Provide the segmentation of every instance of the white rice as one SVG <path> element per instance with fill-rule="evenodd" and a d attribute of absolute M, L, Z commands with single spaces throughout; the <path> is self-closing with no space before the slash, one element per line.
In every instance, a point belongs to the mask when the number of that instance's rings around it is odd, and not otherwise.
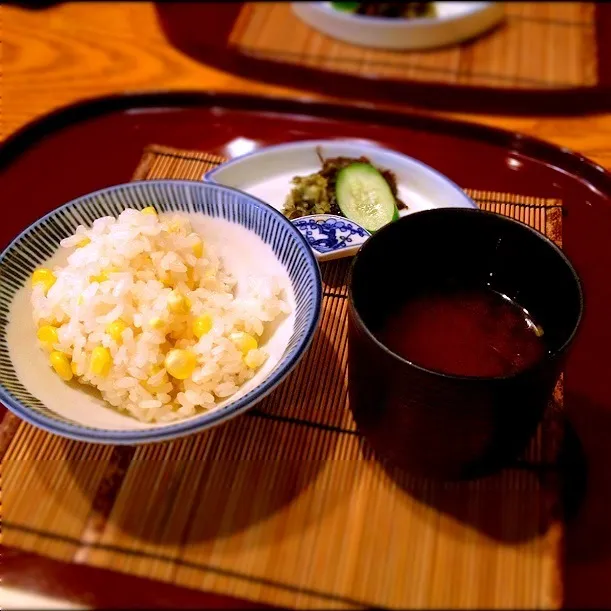
<path fill-rule="evenodd" d="M 192 232 L 187 214 L 150 215 L 128 208 L 118 218 L 106 217 L 96 220 L 90 230 L 80 225 L 75 235 L 62 241 L 60 246 L 73 250 L 66 265 L 52 269 L 57 279 L 46 295 L 42 286 L 34 285 L 31 298 L 34 320 L 38 327 L 48 324 L 57 327 L 59 341 L 51 347 L 70 358 L 76 381 L 95 387 L 109 404 L 145 422 L 166 422 L 184 418 L 212 408 L 235 393 L 263 365 L 268 355 L 260 346 L 244 355 L 231 337 L 235 332 L 246 332 L 259 340 L 268 323 L 291 310 L 283 298 L 280 282 L 274 277 L 251 277 L 236 295 L 236 281 L 224 268 L 222 262 L 209 244 L 205 243 L 203 255 L 197 259 L 192 248 L 201 238 Z M 169 375 L 164 366 L 165 353 L 174 348 L 187 349 L 196 354 L 197 364 L 191 376 L 183 382 Z M 112 367 L 106 376 L 94 375 L 89 368 L 92 351 L 100 345 L 109 349 Z M 191 302 L 189 313 L 175 314 L 168 309 L 168 297 L 174 289 Z M 193 320 L 203 314 L 211 315 L 213 323 L 212 329 L 198 340 L 192 332 Z M 128 325 L 118 343 L 106 332 L 108 324 L 119 319 Z M 158 317 L 166 324 L 163 329 L 152 328 L 149 321 Z M 108 279 L 95 280 L 104 271 Z M 90 242 L 78 248 L 84 237 Z"/>

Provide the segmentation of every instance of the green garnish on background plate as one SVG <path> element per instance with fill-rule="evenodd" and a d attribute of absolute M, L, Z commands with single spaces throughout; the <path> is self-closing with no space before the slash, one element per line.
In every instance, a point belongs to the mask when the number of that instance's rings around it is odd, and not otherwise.
<path fill-rule="evenodd" d="M 405 19 L 424 18 L 432 18 L 437 16 L 437 11 L 434 2 L 331 2 L 332 7 L 339 11 L 374 17 L 401 18 Z"/>
<path fill-rule="evenodd" d="M 335 9 L 346 12 L 353 12 L 359 7 L 359 2 L 330 2 Z"/>

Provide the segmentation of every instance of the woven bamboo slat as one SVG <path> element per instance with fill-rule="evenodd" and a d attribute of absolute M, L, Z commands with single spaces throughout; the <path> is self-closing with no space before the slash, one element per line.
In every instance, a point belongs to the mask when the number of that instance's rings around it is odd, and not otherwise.
<path fill-rule="evenodd" d="M 347 405 L 346 260 L 322 265 L 325 288 L 322 322 L 309 354 L 281 387 L 251 412 L 210 431 L 172 442 L 138 447 L 102 447 L 54 437 L 7 414 L 0 428 L 0 455 L 2 459 L 2 543 L 49 556 L 188 586 L 286 606 L 316 608 L 351 608 L 361 606 L 473 608 L 559 608 L 562 598 L 560 563 L 563 525 L 559 517 L 559 482 L 552 467 L 562 439 L 562 384 L 558 385 L 554 400 L 526 455 L 514 467 L 479 481 L 444 484 L 420 481 L 377 463 L 357 433 Z M 562 207 L 559 201 L 510 194 L 469 190 L 480 206 L 527 222 L 561 244 Z M 223 159 L 209 154 L 151 146 L 145 153 L 133 179 L 160 178 L 198 179 Z"/>
<path fill-rule="evenodd" d="M 388 51 L 365 48 L 336 40 L 315 30 L 295 16 L 289 3 L 247 3 L 242 10 L 230 35 L 229 43 L 245 55 L 323 70 L 359 76 L 445 83 L 449 85 L 464 85 L 514 89 L 563 88 L 597 85 L 597 70 L 594 3 L 549 3 L 519 2 L 505 4 L 506 19 L 500 26 L 476 39 L 451 47 L 420 51 Z"/>

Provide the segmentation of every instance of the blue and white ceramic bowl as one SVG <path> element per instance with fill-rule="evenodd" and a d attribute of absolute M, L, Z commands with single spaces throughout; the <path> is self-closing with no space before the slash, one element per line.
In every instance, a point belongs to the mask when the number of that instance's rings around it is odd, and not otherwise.
<path fill-rule="evenodd" d="M 297 364 L 311 343 L 320 316 L 322 288 L 318 264 L 305 239 L 292 223 L 271 207 L 250 195 L 223 186 L 199 182 L 171 180 L 133 182 L 104 189 L 69 202 L 36 222 L 15 239 L 0 256 L 0 401 L 21 418 L 51 433 L 84 441 L 112 444 L 131 444 L 167 440 L 193 433 L 219 424 L 247 410 L 273 390 Z M 238 282 L 253 272 L 268 272 L 279 277 L 284 286 L 286 298 L 291 306 L 291 314 L 278 324 L 264 346 L 270 357 L 260 371 L 232 397 L 213 410 L 171 424 L 145 424 L 113 409 L 83 385 L 62 382 L 48 365 L 47 357 L 39 347 L 29 304 L 31 275 L 34 269 L 50 261 L 57 261 L 60 240 L 71 235 L 79 224 L 90 226 L 95 219 L 104 216 L 117 216 L 126 208 L 140 209 L 152 205 L 160 212 L 186 212 L 193 215 L 192 222 L 197 231 L 206 224 L 224 246 L 222 253 L 225 265 L 237 276 Z"/>

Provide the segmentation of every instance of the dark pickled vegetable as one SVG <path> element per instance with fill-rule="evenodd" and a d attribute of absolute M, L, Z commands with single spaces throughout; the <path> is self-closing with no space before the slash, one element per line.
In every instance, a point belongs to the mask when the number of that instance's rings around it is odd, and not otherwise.
<path fill-rule="evenodd" d="M 290 219 L 295 219 L 303 216 L 315 214 L 328 214 L 343 215 L 337 202 L 336 191 L 336 182 L 339 171 L 354 163 L 361 163 L 373 165 L 367 157 L 363 156 L 358 158 L 340 157 L 325 159 L 318 153 L 323 166 L 319 172 L 306 176 L 297 176 L 292 179 L 293 188 L 286 199 L 283 213 Z M 377 168 L 388 184 L 395 200 L 398 210 L 408 208 L 397 196 L 397 187 L 395 175 L 389 170 Z"/>
<path fill-rule="evenodd" d="M 333 6 L 338 10 L 369 16 L 410 19 L 417 18 L 431 18 L 437 16 L 434 2 L 332 2 Z"/>

